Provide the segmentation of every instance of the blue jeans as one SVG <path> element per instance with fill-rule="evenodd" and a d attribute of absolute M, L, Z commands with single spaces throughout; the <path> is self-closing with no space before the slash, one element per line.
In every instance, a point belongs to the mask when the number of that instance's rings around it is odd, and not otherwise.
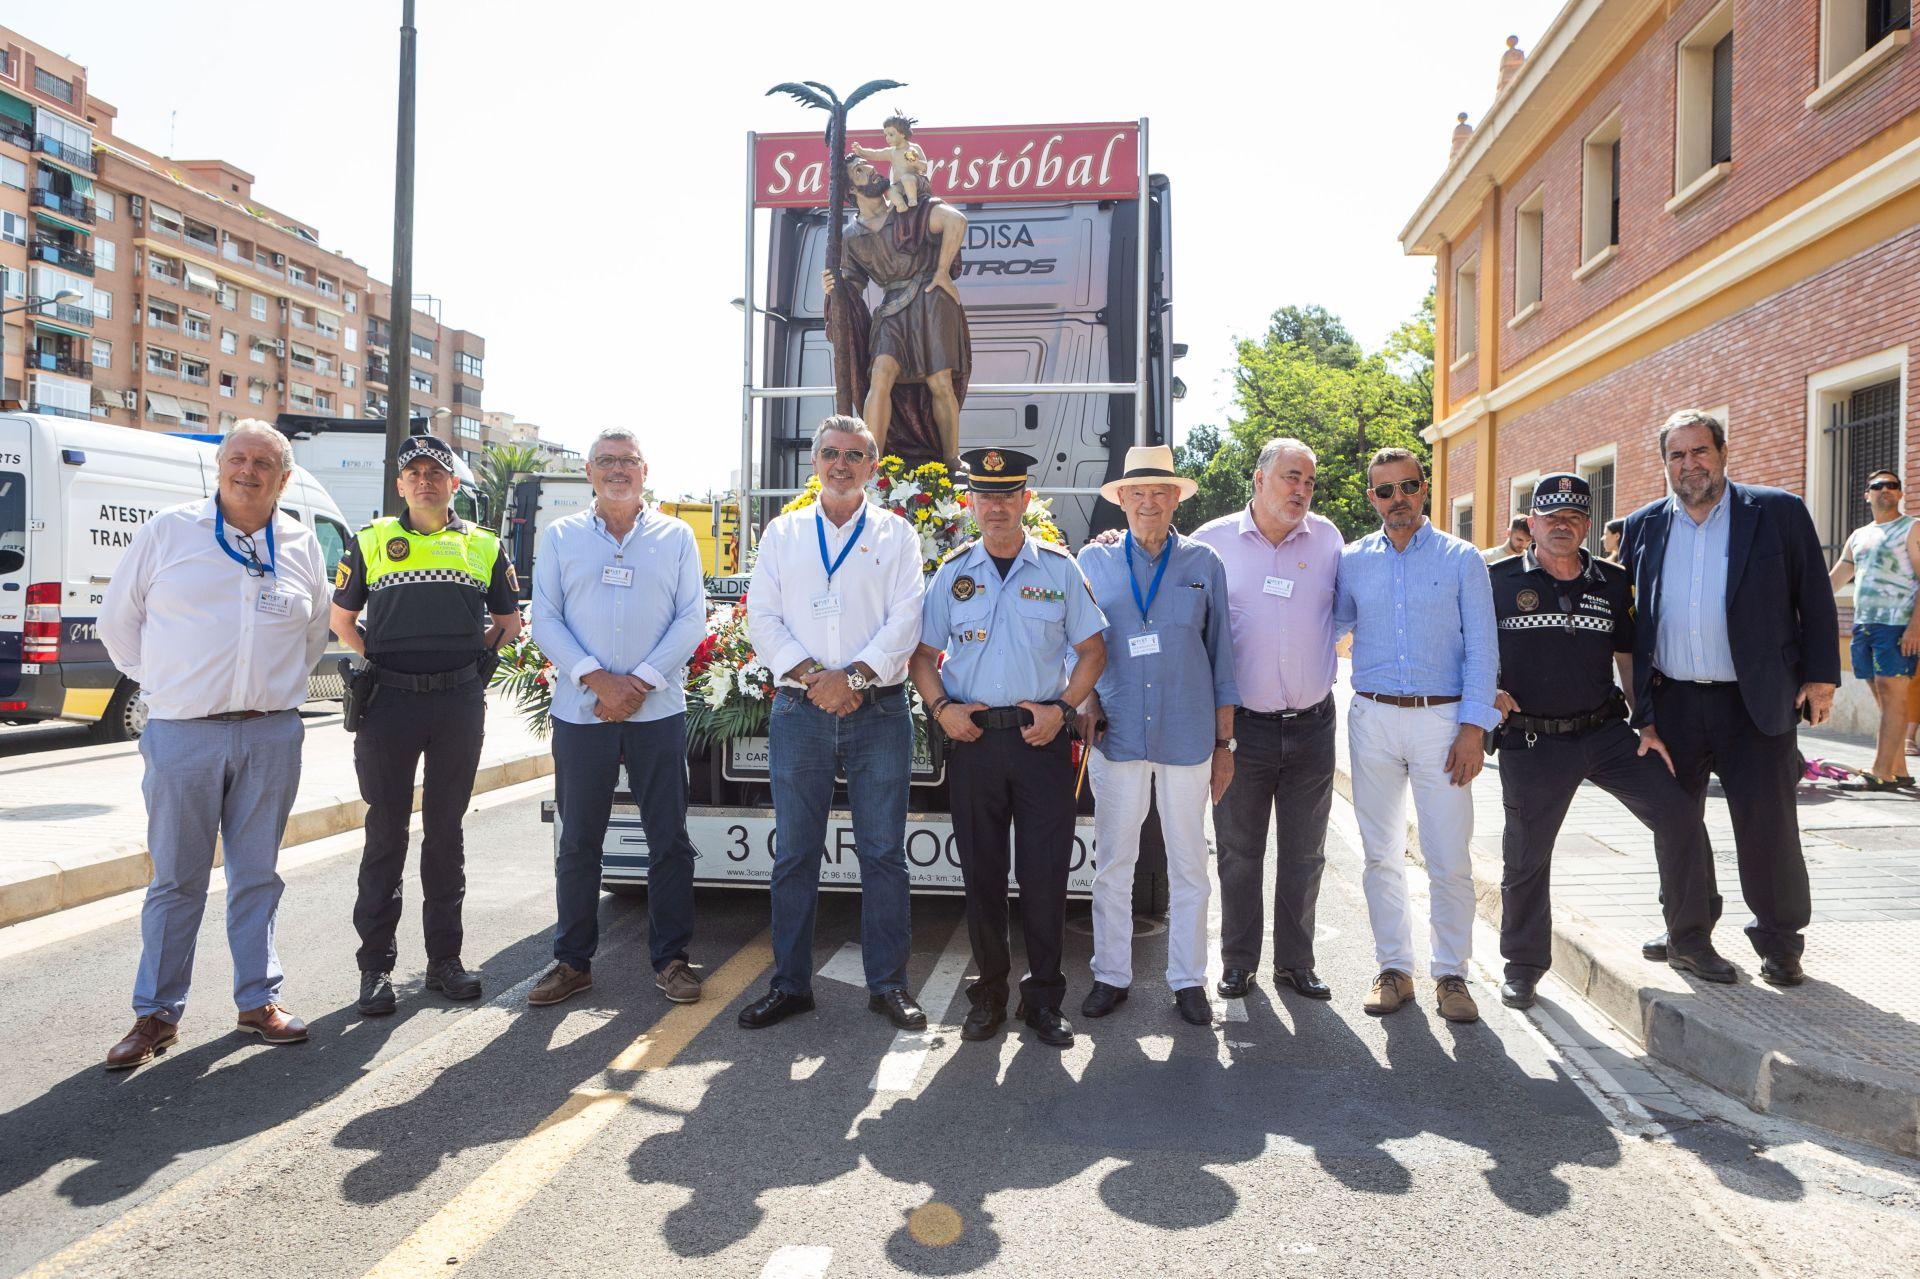
<path fill-rule="evenodd" d="M 694 849 L 686 830 L 688 783 L 684 713 L 649 721 L 583 725 L 553 720 L 556 814 L 560 826 L 556 863 L 557 922 L 553 951 L 555 958 L 582 972 L 589 971 L 597 947 L 603 849 L 622 757 L 647 839 L 649 940 L 653 970 L 660 971 L 675 959 L 686 960 L 694 921 Z"/>
<path fill-rule="evenodd" d="M 846 774 L 862 891 L 862 943 L 866 980 L 871 993 L 905 989 L 911 938 L 909 894 L 904 845 L 913 735 L 904 687 L 899 687 L 843 718 L 822 710 L 792 689 L 777 692 L 770 718 L 771 777 L 776 819 L 776 847 L 771 886 L 772 940 L 775 959 L 774 990 L 793 995 L 810 994 L 819 870 L 825 851 L 827 819 L 838 769 Z"/>

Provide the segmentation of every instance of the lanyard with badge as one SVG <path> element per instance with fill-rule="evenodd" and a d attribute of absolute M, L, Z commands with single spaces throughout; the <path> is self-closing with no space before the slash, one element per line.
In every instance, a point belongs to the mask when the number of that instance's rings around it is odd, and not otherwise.
<path fill-rule="evenodd" d="M 231 545 L 225 535 L 224 513 L 216 497 L 215 537 L 217 543 L 225 554 L 253 575 L 276 578 L 276 584 L 265 586 L 257 598 L 256 611 L 276 616 L 290 616 L 293 597 L 277 588 L 277 560 L 272 515 L 268 519 L 265 526 L 267 557 L 264 565 L 250 553 L 244 556 Z"/>
<path fill-rule="evenodd" d="M 811 597 L 812 615 L 816 618 L 837 618 L 842 610 L 840 596 L 832 588 L 832 577 L 848 558 L 864 529 L 867 518 L 867 508 L 863 501 L 860 515 L 837 557 L 829 558 L 824 517 L 816 505 L 816 532 L 819 552 L 827 580 L 827 590 Z"/>
<path fill-rule="evenodd" d="M 1159 590 L 1171 556 L 1172 542 L 1171 536 L 1162 550 L 1150 584 L 1144 596 L 1133 570 L 1133 536 L 1129 530 L 1124 542 L 1129 584 L 1144 625 L 1150 628 L 1143 633 L 1128 637 L 1129 657 L 1135 657 L 1156 654 L 1161 651 L 1159 635 L 1151 629 L 1150 610 Z"/>

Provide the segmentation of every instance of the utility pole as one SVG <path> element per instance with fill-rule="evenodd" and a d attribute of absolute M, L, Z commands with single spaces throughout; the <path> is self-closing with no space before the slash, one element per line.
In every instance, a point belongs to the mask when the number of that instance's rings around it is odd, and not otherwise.
<path fill-rule="evenodd" d="M 382 512 L 398 516 L 402 506 L 397 490 L 397 459 L 401 444 L 410 431 L 411 323 L 416 74 L 415 0 L 403 0 L 403 22 L 401 27 L 398 104 L 388 374 L 388 400 Z"/>

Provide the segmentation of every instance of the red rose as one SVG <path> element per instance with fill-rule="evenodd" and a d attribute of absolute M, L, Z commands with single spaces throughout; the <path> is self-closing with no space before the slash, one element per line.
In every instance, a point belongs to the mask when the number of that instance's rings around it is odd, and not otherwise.
<path fill-rule="evenodd" d="M 876 489 L 881 492 L 885 492 L 891 488 L 891 480 L 883 475 L 876 480 L 875 485 Z"/>
<path fill-rule="evenodd" d="M 931 505 L 934 500 L 930 494 L 922 493 L 917 496 L 915 500 L 917 504 L 923 507 Z"/>

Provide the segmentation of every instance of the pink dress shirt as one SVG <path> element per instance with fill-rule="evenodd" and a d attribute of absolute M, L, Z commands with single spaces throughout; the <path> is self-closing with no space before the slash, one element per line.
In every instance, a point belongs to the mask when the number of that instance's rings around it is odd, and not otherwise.
<path fill-rule="evenodd" d="M 1204 524 L 1192 537 L 1216 550 L 1225 561 L 1237 681 L 1242 707 L 1262 712 L 1310 709 L 1331 694 L 1337 670 L 1333 616 L 1336 581 L 1344 540 L 1334 523 L 1312 512 L 1276 547 L 1261 533 L 1249 508 Z"/>

